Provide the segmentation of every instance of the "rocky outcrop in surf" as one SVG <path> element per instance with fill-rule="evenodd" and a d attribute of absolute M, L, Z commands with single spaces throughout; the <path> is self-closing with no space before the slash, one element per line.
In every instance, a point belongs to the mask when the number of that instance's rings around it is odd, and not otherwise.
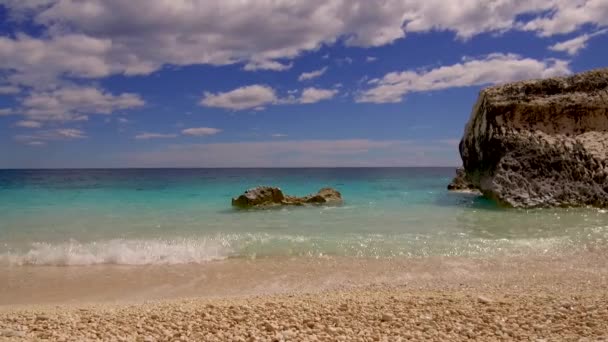
<path fill-rule="evenodd" d="M 317 193 L 302 197 L 285 195 L 280 188 L 267 186 L 260 186 L 246 191 L 241 195 L 232 199 L 232 206 L 239 208 L 264 208 L 278 206 L 291 206 L 314 205 L 337 205 L 342 204 L 343 200 L 340 192 L 332 188 L 324 188 L 318 191 Z"/>
<path fill-rule="evenodd" d="M 456 169 L 456 176 L 452 181 L 447 187 L 448 190 L 458 192 L 478 192 L 477 188 L 468 180 L 465 170 L 461 167 Z"/>
<path fill-rule="evenodd" d="M 591 206 L 604 207 L 608 205 L 608 69 L 601 69 L 571 76 L 519 82 L 487 88 L 481 92 L 472 113 L 459 147 L 466 175 L 476 189 L 480 189 L 484 195 L 504 205 L 513 207 L 578 206 Z"/>

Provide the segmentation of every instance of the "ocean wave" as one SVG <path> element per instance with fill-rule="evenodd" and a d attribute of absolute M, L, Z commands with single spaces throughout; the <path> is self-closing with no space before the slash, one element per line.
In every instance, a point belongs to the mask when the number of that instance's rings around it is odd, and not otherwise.
<path fill-rule="evenodd" d="M 216 260 L 221 260 L 233 255 L 229 242 L 219 239 L 136 240 L 118 239 L 112 240 L 82 243 L 73 240 L 68 242 L 56 244 L 46 243 L 35 243 L 25 252 L 7 252 L 0 256 L 0 264 L 11 265 L 39 265 L 62 266 L 79 266 L 105 264 L 124 265 L 150 265 L 200 263 Z"/>

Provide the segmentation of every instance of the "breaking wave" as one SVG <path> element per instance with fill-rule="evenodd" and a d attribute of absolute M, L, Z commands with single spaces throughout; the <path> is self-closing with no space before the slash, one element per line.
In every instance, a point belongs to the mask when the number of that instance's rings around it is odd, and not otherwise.
<path fill-rule="evenodd" d="M 81 243 L 73 240 L 68 242 L 56 244 L 46 243 L 33 243 L 30 249 L 25 252 L 6 252 L 0 256 L 1 263 L 12 265 L 39 265 L 70 266 L 106 264 L 125 265 L 173 264 L 200 263 L 227 258 L 233 253 L 229 242 L 218 239 L 137 240 L 113 239 L 108 241 Z"/>

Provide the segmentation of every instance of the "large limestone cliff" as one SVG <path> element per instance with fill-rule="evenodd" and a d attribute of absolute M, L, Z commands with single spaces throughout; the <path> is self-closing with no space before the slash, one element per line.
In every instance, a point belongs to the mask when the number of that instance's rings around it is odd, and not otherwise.
<path fill-rule="evenodd" d="M 487 196 L 504 205 L 516 207 L 567 206 L 608 206 L 608 68 L 565 77 L 527 81 L 487 88 L 480 93 L 460 144 L 460 152 L 468 179 Z"/>

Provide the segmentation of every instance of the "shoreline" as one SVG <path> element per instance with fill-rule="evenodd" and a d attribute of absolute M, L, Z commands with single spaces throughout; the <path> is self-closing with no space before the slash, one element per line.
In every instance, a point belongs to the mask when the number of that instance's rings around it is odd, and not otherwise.
<path fill-rule="evenodd" d="M 36 340 L 46 338 L 52 340 L 181 341 L 194 340 L 217 341 L 311 341 L 358 340 L 362 341 L 407 339 L 444 340 L 519 340 L 523 339 L 578 340 L 583 337 L 593 341 L 608 339 L 608 255 L 602 251 L 588 251 L 563 255 L 474 258 L 452 257 L 409 259 L 307 258 L 239 260 L 227 260 L 198 265 L 149 266 L 40 267 L 13 267 L 8 275 L 10 281 L 4 281 L 5 269 L 0 274 L 0 340 Z"/>
<path fill-rule="evenodd" d="M 533 254 L 480 257 L 443 256 L 411 258 L 407 257 L 379 258 L 349 257 L 298 257 L 232 258 L 198 264 L 150 265 L 137 266 L 115 265 L 67 266 L 0 266 L 0 307 L 21 306 L 44 304 L 128 303 L 140 303 L 151 300 L 167 300 L 179 298 L 197 298 L 272 295 L 288 293 L 310 293 L 358 288 L 377 285 L 408 286 L 432 291 L 459 288 L 463 286 L 478 288 L 484 283 L 497 287 L 555 287 L 577 285 L 583 280 L 588 282 L 608 284 L 608 254 L 603 248 L 598 250 L 570 251 L 557 254 Z"/>

